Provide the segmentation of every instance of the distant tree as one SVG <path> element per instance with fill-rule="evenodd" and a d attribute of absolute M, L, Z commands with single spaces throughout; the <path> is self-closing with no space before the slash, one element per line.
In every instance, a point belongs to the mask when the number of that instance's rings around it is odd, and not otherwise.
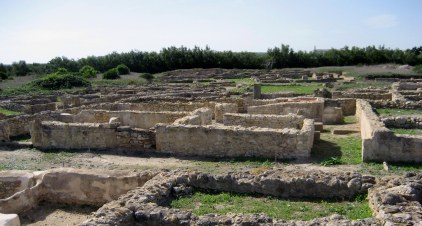
<path fill-rule="evenodd" d="M 27 75 L 30 71 L 29 67 L 28 66 L 25 61 L 19 61 L 18 63 L 14 62 L 13 64 L 12 62 L 12 74 L 16 75 L 17 76 L 23 76 Z"/>

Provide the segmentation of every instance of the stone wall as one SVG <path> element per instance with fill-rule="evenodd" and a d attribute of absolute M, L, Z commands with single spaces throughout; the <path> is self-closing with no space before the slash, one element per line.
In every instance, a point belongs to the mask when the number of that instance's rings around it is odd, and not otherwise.
<path fill-rule="evenodd" d="M 422 83 L 420 82 L 397 82 L 399 83 L 395 83 L 397 88 L 397 90 L 413 90 L 422 89 Z"/>
<path fill-rule="evenodd" d="M 401 100 L 398 100 L 394 101 L 370 101 L 371 105 L 376 108 L 392 108 L 411 109 L 422 109 L 422 101 L 411 101 Z"/>
<path fill-rule="evenodd" d="M 336 107 L 326 106 L 325 108 L 324 106 L 323 117 L 323 123 L 326 124 L 340 124 L 344 122 L 344 120 L 343 111 L 341 107 Z"/>
<path fill-rule="evenodd" d="M 143 150 L 148 149 L 155 145 L 155 139 L 154 132 L 149 130 L 133 128 L 126 126 L 119 126 L 119 122 L 114 122 L 113 124 L 105 123 L 66 123 L 55 121 L 43 121 L 41 122 L 37 120 L 33 124 L 31 132 L 31 138 L 34 147 L 41 149 L 66 149 L 70 150 L 75 149 L 109 149 L 132 150 Z"/>
<path fill-rule="evenodd" d="M 114 104 L 114 103 L 98 105 L 93 108 L 115 111 L 127 110 L 142 111 L 158 112 L 165 111 L 173 111 L 171 112 L 177 111 L 190 112 L 200 108 L 206 107 L 211 109 L 215 109 L 215 102 L 203 101 L 205 102 L 154 102 L 132 103 L 118 103 Z"/>
<path fill-rule="evenodd" d="M 391 128 L 396 128 L 415 129 L 422 129 L 422 116 L 394 116 L 392 117 L 386 117 L 382 118 L 382 122 L 384 123 L 386 127 Z"/>
<path fill-rule="evenodd" d="M 238 108 L 237 104 L 233 103 L 217 103 L 215 106 L 215 121 L 219 123 L 222 123 L 224 114 L 229 113 L 236 113 L 238 112 Z"/>
<path fill-rule="evenodd" d="M 343 112 L 343 115 L 346 116 L 355 115 L 356 111 L 356 99 L 352 98 L 338 98 L 336 99 L 325 99 L 325 106 L 341 107 Z"/>
<path fill-rule="evenodd" d="M 229 113 L 225 113 L 223 119 L 223 124 L 227 126 L 235 126 L 237 125 L 245 127 L 258 127 L 278 129 L 289 128 L 300 129 L 303 125 L 304 117 L 292 114 L 284 115 L 263 115 L 245 114 Z"/>
<path fill-rule="evenodd" d="M 333 99 L 344 98 L 366 99 L 371 100 L 392 100 L 392 95 L 391 93 L 387 93 L 383 91 L 377 92 L 347 92 L 337 91 L 333 91 L 332 93 L 332 97 Z"/>
<path fill-rule="evenodd" d="M 34 114 L 39 112 L 48 111 L 54 111 L 57 109 L 56 105 L 57 104 L 53 102 L 51 103 L 41 104 L 29 105 L 25 105 L 23 108 L 23 112 L 27 113 L 28 114 Z"/>
<path fill-rule="evenodd" d="M 305 116 L 307 118 L 313 119 L 318 122 L 321 122 L 323 117 L 324 101 L 320 99 L 316 99 L 309 101 L 306 99 L 303 100 L 296 98 L 288 102 L 283 102 L 277 103 L 258 106 L 251 106 L 247 108 L 248 114 L 266 114 L 285 115 L 291 113 Z"/>
<path fill-rule="evenodd" d="M 59 117 L 59 113 L 47 112 L 42 112 L 44 113 L 40 113 L 32 115 L 20 115 L 9 118 L 4 120 L 0 120 L 0 126 L 2 131 L 8 130 L 7 132 L 11 137 L 16 136 L 29 134 L 32 124 L 35 119 L 46 120 L 55 120 Z M 5 134 L 7 133 L 2 133 Z"/>
<path fill-rule="evenodd" d="M 177 119 L 181 118 L 190 114 L 189 112 L 169 112 L 171 111 L 163 112 L 135 111 L 128 110 L 118 111 L 94 110 L 83 110 L 78 114 L 73 116 L 73 122 L 78 123 L 105 123 L 109 122 L 110 118 L 114 117 L 118 117 L 121 123 L 121 126 L 128 126 L 133 128 L 137 128 L 148 129 L 154 126 L 158 123 L 173 123 Z"/>
<path fill-rule="evenodd" d="M 9 181 L 16 182 L 12 192 L 0 198 L 0 213 L 20 213 L 37 206 L 38 202 L 45 201 L 56 203 L 74 205 L 89 205 L 100 206 L 117 198 L 128 191 L 141 186 L 154 176 L 155 174 L 148 171 L 140 173 L 136 173 L 124 171 L 109 171 L 103 172 L 69 169 L 57 169 L 38 172 L 5 171 L 0 173 L 0 184 Z"/>
<path fill-rule="evenodd" d="M 356 115 L 358 116 L 360 125 L 362 141 L 362 155 L 363 161 L 380 161 L 403 162 L 422 162 L 422 138 L 421 136 L 399 135 L 394 133 L 386 127 L 377 115 L 373 112 L 372 107 L 367 101 L 357 100 L 357 111 Z"/>
<path fill-rule="evenodd" d="M 313 120 L 304 120 L 303 127 L 299 130 L 293 129 L 248 128 L 231 126 L 215 126 L 177 125 L 157 124 L 156 129 L 156 146 L 157 152 L 174 154 L 179 155 L 202 156 L 223 157 L 233 157 L 252 156 L 270 158 L 309 158 L 310 152 L 313 142 L 314 132 Z"/>
<path fill-rule="evenodd" d="M 349 199 L 355 195 L 366 191 L 374 182 L 374 177 L 363 176 L 355 172 L 344 172 L 336 174 L 316 170 L 298 173 L 294 171 L 271 170 L 259 174 L 243 173 L 232 173 L 213 175 L 198 172 L 182 173 L 177 171 L 163 172 L 150 180 L 142 187 L 133 190 L 115 200 L 103 206 L 88 220 L 84 222 L 82 226 L 107 225 L 134 225 L 138 224 L 149 225 L 270 225 L 378 225 L 377 219 L 370 218 L 358 220 L 350 220 L 337 215 L 330 217 L 314 219 L 310 221 L 290 221 L 274 219 L 264 214 L 209 214 L 202 216 L 197 216 L 189 210 L 172 209 L 164 205 L 172 198 L 192 194 L 192 189 L 209 189 L 218 191 L 235 192 L 287 198 L 322 198 Z"/>
<path fill-rule="evenodd" d="M 208 125 L 212 123 L 212 111 L 208 108 L 201 108 L 194 111 L 187 116 L 184 117 L 176 120 L 174 123 L 174 124 L 183 125 Z"/>

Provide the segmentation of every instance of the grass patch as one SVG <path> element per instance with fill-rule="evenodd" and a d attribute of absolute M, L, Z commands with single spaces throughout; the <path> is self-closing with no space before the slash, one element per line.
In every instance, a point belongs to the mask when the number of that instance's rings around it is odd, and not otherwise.
<path fill-rule="evenodd" d="M 2 108 L 0 108 L 0 113 L 5 115 L 8 116 L 13 116 L 22 114 L 22 112 L 19 112 L 6 109 Z"/>
<path fill-rule="evenodd" d="M 310 220 L 316 218 L 328 216 L 335 213 L 344 215 L 351 219 L 359 219 L 371 217 L 372 213 L 366 200 L 359 198 L 350 202 L 345 201 L 339 202 L 316 200 L 318 201 L 305 201 L 283 200 L 271 197 L 255 197 L 233 193 L 214 193 L 195 192 L 192 196 L 186 197 L 181 197 L 171 203 L 171 207 L 187 210 L 192 210 L 195 215 L 203 215 L 213 213 L 223 214 L 230 213 L 263 213 L 274 218 L 289 220 Z"/>
<path fill-rule="evenodd" d="M 318 89 L 323 87 L 322 83 L 303 83 L 299 84 L 279 85 L 262 85 L 261 88 L 261 92 L 264 93 L 284 92 L 292 92 L 300 94 L 313 94 L 314 90 Z"/>
<path fill-rule="evenodd" d="M 378 81 L 373 80 L 370 80 L 366 81 L 357 81 L 349 83 L 337 83 L 334 87 L 335 90 L 338 91 L 345 91 L 350 90 L 361 89 L 370 88 L 368 87 L 379 89 L 383 89 L 391 87 L 392 82 Z"/>
<path fill-rule="evenodd" d="M 409 115 L 422 115 L 422 111 L 421 110 L 409 109 L 397 109 L 389 108 L 386 108 L 382 109 L 374 109 L 376 113 L 380 116 L 392 116 Z"/>
<path fill-rule="evenodd" d="M 422 129 L 410 129 L 394 128 L 390 128 L 390 130 L 394 132 L 396 134 L 415 135 L 422 135 Z"/>
<path fill-rule="evenodd" d="M 353 134 L 346 136 L 338 137 L 340 136 L 333 135 L 329 133 L 321 133 L 321 140 L 315 143 L 312 149 L 311 155 L 313 161 L 327 166 L 331 165 L 348 164 L 358 164 L 362 163 L 361 154 L 361 139 L 359 135 Z"/>
<path fill-rule="evenodd" d="M 226 81 L 231 81 L 236 83 L 237 84 L 255 84 L 255 81 L 253 79 L 249 78 L 236 78 L 232 79 L 223 79 Z"/>
<path fill-rule="evenodd" d="M 345 116 L 344 119 L 344 123 L 347 124 L 352 124 L 357 123 L 357 119 L 355 115 L 350 115 L 352 116 Z"/>
<path fill-rule="evenodd" d="M 70 159 L 71 158 L 77 155 L 79 153 L 73 152 L 66 152 L 62 151 L 58 152 L 48 151 L 50 152 L 43 152 L 42 159 L 43 160 L 54 164 L 65 163 L 69 161 Z"/>

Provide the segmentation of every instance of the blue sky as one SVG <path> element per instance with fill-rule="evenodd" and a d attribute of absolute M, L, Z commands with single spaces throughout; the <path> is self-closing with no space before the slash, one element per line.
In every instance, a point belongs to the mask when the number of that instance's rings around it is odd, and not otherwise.
<path fill-rule="evenodd" d="M 114 51 L 123 52 L 132 50 L 149 51 L 158 51 L 163 47 L 184 45 L 188 47 L 209 45 L 212 49 L 219 50 L 248 51 L 264 52 L 270 47 L 288 44 L 296 50 L 312 50 L 315 46 L 320 49 L 340 48 L 346 45 L 364 47 L 370 45 L 404 49 L 422 45 L 421 12 L 422 0 L 259 0 L 82 0 L 0 0 L 0 62 L 9 63 L 20 60 L 44 63 L 57 56 L 64 56 L 76 59 L 92 55 L 104 55 Z"/>

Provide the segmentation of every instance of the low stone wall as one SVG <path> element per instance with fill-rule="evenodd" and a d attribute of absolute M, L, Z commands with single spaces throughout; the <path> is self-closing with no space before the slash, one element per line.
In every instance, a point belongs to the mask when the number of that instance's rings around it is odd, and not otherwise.
<path fill-rule="evenodd" d="M 199 108 L 208 107 L 206 108 L 215 109 L 215 102 L 203 101 L 205 102 L 155 102 L 133 103 L 115 103 L 98 105 L 96 109 L 101 109 L 115 111 L 127 110 L 142 111 L 159 112 L 166 111 L 177 112 L 181 111 L 186 112 L 191 112 Z"/>
<path fill-rule="evenodd" d="M 293 129 L 248 128 L 231 126 L 214 126 L 178 125 L 156 124 L 156 151 L 162 153 L 169 153 L 179 155 L 201 156 L 224 157 L 233 157 L 252 156 L 270 158 L 282 158 L 286 159 L 293 158 L 309 158 L 310 152 L 313 142 L 314 132 L 313 120 L 305 119 L 301 130 Z"/>
<path fill-rule="evenodd" d="M 273 99 L 278 98 L 295 97 L 299 96 L 301 95 L 293 92 L 277 92 L 275 93 L 262 93 L 260 97 L 262 98 L 260 99 Z"/>
<path fill-rule="evenodd" d="M 380 220 L 380 225 L 421 225 L 422 221 L 422 174 L 417 174 L 409 172 L 403 177 L 389 177 L 378 179 L 375 187 L 369 189 L 368 196 L 370 206 L 373 211 L 376 218 Z"/>
<path fill-rule="evenodd" d="M 357 100 L 357 111 L 356 115 L 358 116 L 360 125 L 362 141 L 362 155 L 363 161 L 380 161 L 403 162 L 422 162 L 422 138 L 421 136 L 399 135 L 395 134 L 387 128 L 377 115 L 373 112 L 372 107 L 367 101 L 361 100 Z"/>
<path fill-rule="evenodd" d="M 38 114 L 30 115 L 20 115 L 9 118 L 8 119 L 0 120 L 0 131 L 3 131 L 3 135 L 4 137 L 7 133 L 10 137 L 29 134 L 31 129 L 32 124 L 36 119 L 43 120 L 56 120 L 58 119 L 60 114 L 55 112 L 43 112 Z"/>
<path fill-rule="evenodd" d="M 144 184 L 156 174 L 148 171 L 140 173 L 136 173 L 124 171 L 103 171 L 101 172 L 71 169 L 55 169 L 51 170 L 38 172 L 6 171 L 0 172 L 0 185 L 9 182 L 13 182 L 13 186 L 9 186 L 12 192 L 4 194 L 0 198 L 0 213 L 20 213 L 37 206 L 38 202 L 45 201 L 56 203 L 74 205 L 90 205 L 99 206 L 116 199 L 121 195 Z"/>
<path fill-rule="evenodd" d="M 264 105 L 258 106 L 251 106 L 246 109 L 249 114 L 265 114 L 286 115 L 290 113 L 295 114 L 302 115 L 308 118 L 313 119 L 318 122 L 321 122 L 323 117 L 324 103 L 323 99 L 316 99 L 316 97 L 313 101 L 301 100 L 297 98 L 290 101 L 292 102 L 284 102 Z"/>
<path fill-rule="evenodd" d="M 238 108 L 237 104 L 233 103 L 217 103 L 215 106 L 215 121 L 219 123 L 222 123 L 223 121 L 224 114 L 229 113 L 236 113 L 238 112 Z"/>
<path fill-rule="evenodd" d="M 121 122 L 121 126 L 128 126 L 133 128 L 137 128 L 148 129 L 154 126 L 158 123 L 172 123 L 176 120 L 180 118 L 184 117 L 190 114 L 189 112 L 169 112 L 171 111 L 163 112 L 134 111 L 129 110 L 117 111 L 95 110 L 83 110 L 78 114 L 73 116 L 73 122 L 78 123 L 105 123 L 109 122 L 110 118 L 114 117 L 118 117 L 120 122 Z"/>
<path fill-rule="evenodd" d="M 422 109 L 422 101 L 409 101 L 401 100 L 398 100 L 394 101 L 370 101 L 371 105 L 375 108 L 392 108 L 411 109 Z"/>
<path fill-rule="evenodd" d="M 52 103 L 41 104 L 31 105 L 25 105 L 23 109 L 24 112 L 28 114 L 34 114 L 39 112 L 48 111 L 53 111 L 57 110 L 56 103 L 52 102 Z"/>
<path fill-rule="evenodd" d="M 413 90 L 422 89 L 422 82 L 400 82 L 393 84 L 396 85 L 398 91 L 399 90 Z"/>
<path fill-rule="evenodd" d="M 334 107 L 326 106 L 325 108 L 324 106 L 323 117 L 323 123 L 326 124 L 340 124 L 344 122 L 343 110 L 339 107 Z"/>
<path fill-rule="evenodd" d="M 208 108 L 201 108 L 199 109 L 198 109 L 189 114 L 189 115 L 179 119 L 174 122 L 175 125 L 208 125 L 212 123 L 212 111 Z"/>
<path fill-rule="evenodd" d="M 223 124 L 227 126 L 237 126 L 235 125 L 246 127 L 258 127 L 278 129 L 289 128 L 300 129 L 303 125 L 304 118 L 305 117 L 291 114 L 285 115 L 262 115 L 244 114 L 230 113 L 226 113 L 223 117 Z"/>
<path fill-rule="evenodd" d="M 339 98 L 335 99 L 325 99 L 325 106 L 329 106 L 340 107 L 342 108 L 343 114 L 345 116 L 355 115 L 356 111 L 356 99 L 352 98 Z"/>
<path fill-rule="evenodd" d="M 422 116 L 395 116 L 393 117 L 386 117 L 382 118 L 382 122 L 384 123 L 386 127 L 391 128 L 396 128 L 415 129 L 422 129 Z"/>
<path fill-rule="evenodd" d="M 333 99 L 344 98 L 366 99 L 371 100 L 392 100 L 392 94 L 390 93 L 378 92 L 353 92 L 353 93 L 338 91 L 333 91 L 332 93 L 332 97 Z"/>
<path fill-rule="evenodd" d="M 349 220 L 340 216 L 315 219 L 311 221 L 289 221 L 274 219 L 263 214 L 209 214 L 202 216 L 197 216 L 190 211 L 169 208 L 164 205 L 169 200 L 180 196 L 192 194 L 192 190 L 197 188 L 210 190 L 253 194 L 268 195 L 285 198 L 329 198 L 346 199 L 365 191 L 374 184 L 374 178 L 366 176 L 353 172 L 348 172 L 335 174 L 321 171 L 303 172 L 299 173 L 294 171 L 271 170 L 255 175 L 248 173 L 234 173 L 214 175 L 196 172 L 186 173 L 176 171 L 164 172 L 145 183 L 143 187 L 132 190 L 118 199 L 103 206 L 94 214 L 92 218 L 84 222 L 82 226 L 105 225 L 135 225 L 139 224 L 146 225 L 228 225 L 378 225 L 378 220 L 373 218 L 357 220 Z"/>
<path fill-rule="evenodd" d="M 129 126 L 119 126 L 119 122 L 115 122 L 115 124 L 103 123 L 66 123 L 55 121 L 43 121 L 41 122 L 37 120 L 33 124 L 31 132 L 31 137 L 33 146 L 40 149 L 110 149 L 133 150 L 144 150 L 150 148 L 155 145 L 155 137 L 153 131 L 127 127 Z"/>

